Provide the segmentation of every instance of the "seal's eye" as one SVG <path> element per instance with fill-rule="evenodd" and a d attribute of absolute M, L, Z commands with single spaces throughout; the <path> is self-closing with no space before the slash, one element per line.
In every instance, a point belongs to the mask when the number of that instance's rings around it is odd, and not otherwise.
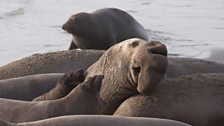
<path fill-rule="evenodd" d="M 133 48 L 138 46 L 139 45 L 139 41 L 134 41 L 130 43 L 129 46 L 133 47 Z"/>
<path fill-rule="evenodd" d="M 73 75 L 71 72 L 69 75 L 68 73 L 68 77 L 71 77 L 69 78 L 73 77 Z"/>

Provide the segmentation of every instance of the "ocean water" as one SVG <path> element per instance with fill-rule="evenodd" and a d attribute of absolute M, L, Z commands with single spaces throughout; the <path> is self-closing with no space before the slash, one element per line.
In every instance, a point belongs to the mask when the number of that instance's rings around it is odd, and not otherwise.
<path fill-rule="evenodd" d="M 167 45 L 169 54 L 174 56 L 200 58 L 205 58 L 210 56 L 211 50 L 218 49 L 224 49 L 224 0 L 154 0 L 99 0 L 95 1 L 79 0 L 0 0 L 0 65 L 3 65 L 26 56 L 29 56 L 35 53 L 40 53 L 52 51 L 64 50 L 68 48 L 72 37 L 61 29 L 62 24 L 67 20 L 70 15 L 83 11 L 87 12 L 91 12 L 97 9 L 108 7 L 115 7 L 126 11 L 138 20 L 147 30 L 150 36 L 150 39 L 159 40 Z"/>

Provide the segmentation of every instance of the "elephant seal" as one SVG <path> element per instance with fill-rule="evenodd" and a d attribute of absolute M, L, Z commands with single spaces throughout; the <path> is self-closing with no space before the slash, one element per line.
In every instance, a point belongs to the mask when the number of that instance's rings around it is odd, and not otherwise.
<path fill-rule="evenodd" d="M 59 78 L 60 78 L 64 75 L 61 73 L 52 73 L 48 74 L 45 74 L 33 75 L 22 77 L 15 78 L 11 79 L 0 80 L 0 98 L 4 98 L 22 100 L 29 101 L 47 92 L 53 88 L 57 82 Z M 14 72 L 16 73 L 15 70 Z"/>
<path fill-rule="evenodd" d="M 71 16 L 68 20 L 62 27 L 62 29 L 73 35 L 73 37 L 69 50 L 78 48 L 83 49 L 93 49 L 106 50 L 111 47 L 111 46 L 116 44 L 127 39 L 134 38 L 140 38 L 146 40 L 148 40 L 148 35 L 146 31 L 141 24 L 138 23 L 132 16 L 125 12 L 119 9 L 113 8 L 103 8 L 105 9 L 100 9 L 90 13 L 81 12 Z"/>
<path fill-rule="evenodd" d="M 98 115 L 73 115 L 71 116 L 65 116 L 52 118 L 38 121 L 21 123 L 16 124 L 7 122 L 3 120 L 0 119 L 0 122 L 1 126 L 106 126 L 104 125 L 111 126 L 190 126 L 190 125 L 177 121 L 165 119 L 153 118 L 132 117 L 118 117 L 114 116 Z"/>
<path fill-rule="evenodd" d="M 46 93 L 34 99 L 33 101 L 38 101 L 49 100 L 53 100 L 61 98 L 67 95 L 71 91 L 80 83 L 84 80 L 84 71 L 81 69 L 77 69 L 79 70 L 68 72 L 70 73 L 67 73 L 61 78 L 53 89 Z"/>
<path fill-rule="evenodd" d="M 194 126 L 224 126 L 224 111 L 223 107 L 224 103 L 224 74 L 196 74 L 194 75 L 190 75 L 170 80 L 163 81 L 159 84 L 154 92 L 151 96 L 140 95 L 131 97 L 123 102 L 116 111 L 113 115 L 132 116 L 139 117 L 163 118 L 176 120 L 184 122 Z"/>
<path fill-rule="evenodd" d="M 93 50 L 68 50 L 64 51 L 52 52 L 40 54 L 36 54 L 8 64 L 1 67 L 0 68 L 0 80 L 31 75 L 37 74 L 50 73 L 66 73 L 70 71 L 70 70 L 83 69 L 84 71 L 91 65 L 99 59 L 100 57 L 104 52 L 105 51 Z"/>
<path fill-rule="evenodd" d="M 89 67 L 85 73 L 86 74 L 85 79 L 97 75 L 104 75 L 104 78 L 100 92 L 100 96 L 105 103 L 108 103 L 104 113 L 107 114 L 112 114 L 121 103 L 123 101 L 129 97 L 139 93 L 144 93 L 151 94 L 157 85 L 163 78 L 166 71 L 167 63 L 167 50 L 165 45 L 157 41 L 148 41 L 137 38 L 132 38 L 134 39 L 129 39 L 122 42 L 113 46 L 104 53 L 98 61 Z"/>
<path fill-rule="evenodd" d="M 101 114 L 101 109 L 104 109 L 104 103 L 99 97 L 99 90 L 100 90 L 103 77 L 102 75 L 98 75 L 88 79 L 88 80 L 80 84 L 75 88 L 66 96 L 60 99 L 56 100 L 42 101 L 30 102 L 14 100 L 6 99 L 0 99 L 0 105 L 1 103 L 0 112 L 0 118 L 7 121 L 16 123 L 20 122 L 24 122 L 33 121 L 44 119 L 60 116 L 66 115 L 85 114 Z"/>

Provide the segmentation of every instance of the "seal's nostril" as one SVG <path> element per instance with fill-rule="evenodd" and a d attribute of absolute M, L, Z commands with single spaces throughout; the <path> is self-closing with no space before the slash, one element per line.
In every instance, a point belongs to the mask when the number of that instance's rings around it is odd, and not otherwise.
<path fill-rule="evenodd" d="M 151 53 L 155 54 L 159 54 L 165 56 L 167 56 L 167 50 L 165 46 L 163 45 L 161 46 L 156 46 L 149 49 Z"/>

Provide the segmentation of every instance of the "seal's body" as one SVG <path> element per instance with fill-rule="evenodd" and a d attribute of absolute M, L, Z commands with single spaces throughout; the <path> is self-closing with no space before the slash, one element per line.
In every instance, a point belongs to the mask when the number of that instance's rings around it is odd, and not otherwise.
<path fill-rule="evenodd" d="M 105 8 L 103 9 L 97 10 L 91 13 L 86 13 L 82 12 L 71 16 L 68 20 L 63 26 L 62 28 L 69 33 L 73 34 L 73 39 L 72 41 L 69 49 L 81 48 L 82 49 L 96 49 L 105 50 L 112 46 L 113 45 L 122 41 L 131 38 L 140 38 L 146 40 L 148 40 L 148 36 L 146 31 L 141 24 L 138 23 L 132 16 L 125 12 L 121 10 L 113 8 Z"/>

